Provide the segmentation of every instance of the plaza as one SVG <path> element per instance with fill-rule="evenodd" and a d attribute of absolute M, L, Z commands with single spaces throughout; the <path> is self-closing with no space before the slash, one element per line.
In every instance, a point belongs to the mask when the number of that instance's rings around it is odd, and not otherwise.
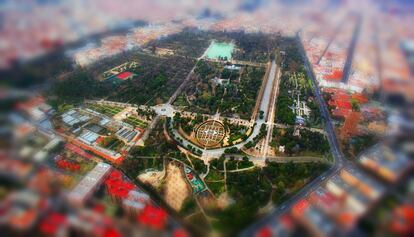
<path fill-rule="evenodd" d="M 208 120 L 200 125 L 196 130 L 196 138 L 199 143 L 203 146 L 206 147 L 210 147 L 218 145 L 224 138 L 226 133 L 225 130 L 224 126 L 221 122 L 214 120 Z"/>

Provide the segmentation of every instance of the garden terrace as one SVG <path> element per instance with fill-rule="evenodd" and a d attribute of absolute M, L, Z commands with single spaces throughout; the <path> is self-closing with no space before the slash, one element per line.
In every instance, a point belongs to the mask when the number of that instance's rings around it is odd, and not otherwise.
<path fill-rule="evenodd" d="M 135 127 L 146 128 L 148 127 L 148 123 L 141 120 L 135 117 L 131 116 L 128 117 L 122 121 L 125 122 Z"/>
<path fill-rule="evenodd" d="M 100 113 L 106 115 L 110 117 L 112 117 L 122 111 L 125 108 L 110 106 L 106 105 L 94 104 L 89 104 L 86 106 L 90 109 Z"/>
<path fill-rule="evenodd" d="M 102 147 L 106 149 L 115 151 L 119 152 L 125 146 L 124 142 L 120 140 L 113 136 L 108 136 L 110 137 L 103 137 L 99 139 L 98 139 L 97 143 Z"/>

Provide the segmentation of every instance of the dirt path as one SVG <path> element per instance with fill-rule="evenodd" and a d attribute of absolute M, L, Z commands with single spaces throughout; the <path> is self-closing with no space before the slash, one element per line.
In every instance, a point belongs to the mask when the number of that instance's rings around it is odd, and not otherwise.
<path fill-rule="evenodd" d="M 256 166 L 252 165 L 254 166 L 252 166 L 245 168 L 233 170 L 226 171 L 228 170 L 220 171 L 218 172 L 233 173 L 242 172 L 254 169 Z"/>
<path fill-rule="evenodd" d="M 225 191 L 226 192 L 228 191 L 227 186 L 227 175 L 226 168 L 226 164 L 228 160 L 229 159 L 225 159 L 223 166 L 224 166 L 224 177 Z"/>

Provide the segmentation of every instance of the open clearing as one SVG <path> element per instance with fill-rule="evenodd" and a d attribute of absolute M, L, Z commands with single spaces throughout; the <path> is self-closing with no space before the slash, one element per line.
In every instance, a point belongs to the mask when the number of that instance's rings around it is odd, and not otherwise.
<path fill-rule="evenodd" d="M 175 210 L 178 211 L 180 210 L 185 199 L 191 195 L 191 191 L 181 171 L 180 167 L 170 162 L 167 166 L 167 175 L 165 181 L 165 195 L 164 195 L 166 203 Z"/>

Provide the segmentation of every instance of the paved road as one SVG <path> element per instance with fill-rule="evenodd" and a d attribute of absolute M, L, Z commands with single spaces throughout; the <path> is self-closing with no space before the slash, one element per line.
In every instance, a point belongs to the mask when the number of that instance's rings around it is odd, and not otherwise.
<path fill-rule="evenodd" d="M 272 138 L 273 129 L 275 112 L 276 104 L 276 100 L 278 95 L 280 79 L 280 74 L 275 62 L 276 59 L 272 62 L 271 71 L 269 75 L 269 81 L 272 80 L 273 82 L 271 86 L 271 92 L 269 100 L 266 102 L 268 105 L 268 111 L 266 111 L 267 115 L 266 119 L 267 123 L 267 132 L 262 152 L 264 161 L 268 153 L 269 145 L 270 142 Z M 264 102 L 263 101 L 262 106 Z"/>
<path fill-rule="evenodd" d="M 167 104 L 171 104 L 176 100 L 177 96 L 181 94 L 182 90 L 183 90 L 187 83 L 191 78 L 191 76 L 196 68 L 199 61 L 200 60 L 197 60 L 194 66 L 191 71 L 187 74 L 187 76 L 183 82 L 180 85 L 177 89 L 169 99 L 167 103 Z"/>
<path fill-rule="evenodd" d="M 346 20 L 349 18 L 345 17 L 344 19 L 340 21 L 340 22 L 336 27 L 334 30 L 334 31 L 330 37 L 329 40 L 328 44 L 327 44 L 322 53 L 319 57 L 317 61 L 317 64 L 319 64 L 322 59 L 323 58 L 330 47 L 332 43 L 336 38 L 336 37 L 339 33 L 345 23 L 349 21 Z"/>
<path fill-rule="evenodd" d="M 332 167 L 322 175 L 315 179 L 309 183 L 291 198 L 272 211 L 269 215 L 248 227 L 248 228 L 239 235 L 242 236 L 254 236 L 254 233 L 261 227 L 272 224 L 278 217 L 290 210 L 293 205 L 303 198 L 307 196 L 324 183 L 326 179 L 328 179 L 334 175 L 345 166 L 353 166 L 350 162 L 345 159 L 340 149 L 328 110 L 320 91 L 313 71 L 300 40 L 299 34 L 297 34 L 297 39 L 301 49 L 302 57 L 305 62 L 305 67 L 307 71 L 307 75 L 311 78 L 313 86 L 313 91 L 319 104 L 321 115 L 325 123 L 325 127 L 332 154 L 334 159 L 334 163 Z"/>
<path fill-rule="evenodd" d="M 273 87 L 274 81 L 276 77 L 276 70 L 277 68 L 275 60 L 273 60 L 272 64 L 271 62 L 271 67 L 270 71 L 263 95 L 263 96 L 261 100 L 260 109 L 262 111 L 264 111 L 264 118 L 267 118 L 268 116 L 269 108 L 269 104 L 271 101 L 271 96 L 273 91 Z M 256 119 L 259 120 L 261 119 Z"/>
<path fill-rule="evenodd" d="M 291 157 L 287 156 L 268 156 L 264 158 L 270 161 L 281 163 L 286 163 L 290 162 L 299 163 L 316 162 L 329 163 L 329 162 L 326 158 L 322 157 L 312 156 L 295 156 Z M 246 156 L 244 155 L 237 155 L 227 154 L 226 157 L 228 158 L 232 157 L 236 160 L 241 160 Z M 250 157 L 249 160 L 254 163 L 263 161 L 263 157 Z"/>
<path fill-rule="evenodd" d="M 319 104 L 320 112 L 322 117 L 324 121 L 325 129 L 330 146 L 334 159 L 334 164 L 341 166 L 344 164 L 344 157 L 340 149 L 337 139 L 336 135 L 329 113 L 329 111 L 321 93 L 319 86 L 318 88 L 318 83 L 313 72 L 311 64 L 306 56 L 305 51 L 298 35 L 297 37 L 298 43 L 301 47 L 302 56 L 305 62 L 305 66 L 307 73 L 308 77 L 312 79 L 313 91 Z"/>
<path fill-rule="evenodd" d="M 362 18 L 361 15 L 359 15 L 354 29 L 350 45 L 348 49 L 347 56 L 343 71 L 343 76 L 341 81 L 344 83 L 348 83 L 349 78 L 351 71 L 354 54 L 356 46 L 360 31 Z"/>

